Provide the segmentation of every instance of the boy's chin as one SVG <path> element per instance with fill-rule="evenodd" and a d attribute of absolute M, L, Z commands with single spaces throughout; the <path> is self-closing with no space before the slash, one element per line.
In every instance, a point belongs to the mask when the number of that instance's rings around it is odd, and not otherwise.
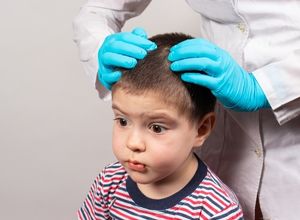
<path fill-rule="evenodd" d="M 145 185 L 153 183 L 155 181 L 151 178 L 148 177 L 146 173 L 141 173 L 129 171 L 128 173 L 130 177 L 136 184 L 140 184 Z"/>

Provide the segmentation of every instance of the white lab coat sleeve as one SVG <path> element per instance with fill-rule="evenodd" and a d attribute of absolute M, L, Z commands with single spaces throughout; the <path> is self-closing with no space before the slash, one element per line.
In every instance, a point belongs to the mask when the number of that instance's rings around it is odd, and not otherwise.
<path fill-rule="evenodd" d="M 152 0 L 88 0 L 81 8 L 79 13 L 73 21 L 74 40 L 79 49 L 80 60 L 83 66 L 84 70 L 94 83 L 99 93 L 100 98 L 105 99 L 110 97 L 110 92 L 100 85 L 97 79 L 98 63 L 98 51 L 106 36 L 120 31 L 127 19 L 140 15 Z"/>
<path fill-rule="evenodd" d="M 300 53 L 300 49 L 295 50 L 283 59 L 273 63 L 268 64 L 268 65 L 253 72 L 256 79 L 262 88 L 272 108 L 278 122 L 281 125 L 299 116 L 300 114 Z"/>

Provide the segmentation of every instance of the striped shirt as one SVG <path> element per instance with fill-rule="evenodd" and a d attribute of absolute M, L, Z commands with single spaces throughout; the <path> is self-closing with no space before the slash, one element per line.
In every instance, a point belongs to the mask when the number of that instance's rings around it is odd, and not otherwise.
<path fill-rule="evenodd" d="M 151 199 L 143 195 L 134 181 L 130 178 L 122 165 L 117 162 L 106 167 L 95 180 L 82 206 L 77 213 L 78 219 L 90 219 L 95 220 L 102 219 L 131 220 L 141 220 L 146 219 L 150 220 L 191 219 L 213 219 L 232 220 L 243 219 L 243 214 L 237 199 L 232 191 L 198 158 L 199 165 L 196 173 L 187 185 L 178 192 L 171 196 L 163 199 Z"/>

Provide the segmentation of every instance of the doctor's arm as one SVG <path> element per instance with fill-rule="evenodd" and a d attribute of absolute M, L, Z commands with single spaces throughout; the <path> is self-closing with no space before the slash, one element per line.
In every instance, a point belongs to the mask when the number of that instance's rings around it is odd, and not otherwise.
<path fill-rule="evenodd" d="M 98 52 L 107 36 L 121 31 L 121 29 L 126 21 L 131 18 L 140 15 L 152 0 L 121 0 L 123 1 L 115 0 L 88 0 L 85 5 L 82 6 L 80 12 L 73 21 L 74 39 L 79 49 L 80 60 L 83 65 L 84 70 L 95 83 L 101 98 L 105 98 L 109 94 L 109 90 L 97 82 L 97 73 L 99 68 L 98 63 Z"/>
<path fill-rule="evenodd" d="M 269 64 L 261 68 L 254 71 L 253 74 L 263 90 L 272 108 L 278 122 L 281 125 L 300 116 L 300 52 L 300 48 L 296 48 L 296 49 L 283 59 Z"/>

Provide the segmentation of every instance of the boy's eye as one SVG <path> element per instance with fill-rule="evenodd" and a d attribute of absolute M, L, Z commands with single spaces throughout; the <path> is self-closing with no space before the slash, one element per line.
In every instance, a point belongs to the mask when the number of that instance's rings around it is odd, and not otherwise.
<path fill-rule="evenodd" d="M 123 126 L 127 126 L 127 124 L 128 124 L 126 119 L 122 118 L 115 118 L 117 119 L 113 119 L 116 120 L 119 124 L 119 125 Z"/>
<path fill-rule="evenodd" d="M 157 133 L 161 133 L 165 131 L 167 129 L 159 125 L 154 124 L 150 126 L 150 128 L 153 132 Z"/>
<path fill-rule="evenodd" d="M 126 126 L 127 124 L 127 120 L 123 119 L 120 119 L 119 122 L 121 126 Z"/>

